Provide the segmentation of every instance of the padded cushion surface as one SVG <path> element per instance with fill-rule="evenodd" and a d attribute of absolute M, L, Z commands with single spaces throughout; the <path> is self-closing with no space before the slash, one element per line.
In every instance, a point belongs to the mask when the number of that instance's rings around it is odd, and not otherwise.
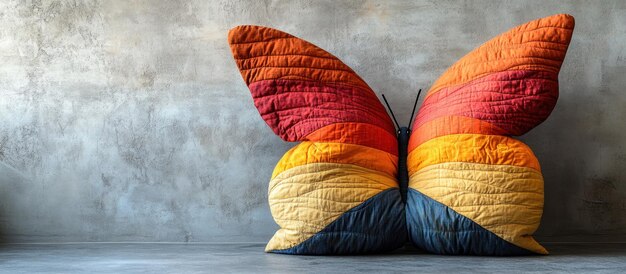
<path fill-rule="evenodd" d="M 270 209 L 279 229 L 267 245 L 266 251 L 289 254 L 352 254 L 388 251 L 400 247 L 408 240 L 418 247 L 437 254 L 508 255 L 544 254 L 548 252 L 531 237 L 539 225 L 543 209 L 543 179 L 539 162 L 529 147 L 512 137 L 524 134 L 545 120 L 553 109 L 558 98 L 558 75 L 570 41 L 574 26 L 573 16 L 560 14 L 529 22 L 512 29 L 479 46 L 450 67 L 431 87 L 412 125 L 412 133 L 407 145 L 405 137 L 399 145 L 396 128 L 375 93 L 353 70 L 331 54 L 306 41 L 275 29 L 257 26 L 239 26 L 230 31 L 228 39 L 237 65 L 263 120 L 282 140 L 300 143 L 285 153 L 273 172 L 268 193 Z M 398 170 L 398 163 L 407 163 L 407 169 Z M 406 192 L 406 172 L 410 175 Z M 401 198 L 408 193 L 406 204 Z M 397 177 L 402 178 L 400 189 Z"/>

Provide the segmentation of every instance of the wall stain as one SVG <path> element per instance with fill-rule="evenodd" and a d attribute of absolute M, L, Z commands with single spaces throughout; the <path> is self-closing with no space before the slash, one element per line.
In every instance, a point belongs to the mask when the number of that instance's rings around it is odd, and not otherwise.
<path fill-rule="evenodd" d="M 607 177 L 596 177 L 589 180 L 583 193 L 581 213 L 583 215 L 582 218 L 590 220 L 589 224 L 593 226 L 593 230 L 597 233 L 601 234 L 610 233 L 616 228 L 624 227 L 626 221 L 623 217 L 626 209 L 626 195 L 620 192 L 616 185 L 621 183 L 615 181 L 615 178 Z"/>

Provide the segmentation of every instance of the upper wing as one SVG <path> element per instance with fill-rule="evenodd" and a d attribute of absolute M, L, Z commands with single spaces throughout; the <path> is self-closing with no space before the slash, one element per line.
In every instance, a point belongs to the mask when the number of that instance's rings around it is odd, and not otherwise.
<path fill-rule="evenodd" d="M 310 43 L 286 33 L 270 28 L 255 26 L 240 26 L 231 30 L 228 39 L 238 67 L 253 96 L 254 102 L 262 117 L 278 136 L 287 141 L 304 141 L 286 153 L 277 165 L 272 176 L 268 195 L 272 215 L 280 227 L 265 249 L 271 252 L 295 254 L 325 254 L 358 253 L 395 249 L 405 243 L 405 233 L 404 211 L 396 180 L 398 154 L 394 126 L 375 94 L 355 72 L 335 57 Z"/>
<path fill-rule="evenodd" d="M 277 135 L 287 141 L 299 141 L 316 130 L 328 125 L 340 123 L 362 123 L 377 126 L 395 136 L 395 129 L 387 113 L 375 94 L 363 80 L 351 69 L 334 56 L 310 43 L 286 33 L 270 28 L 255 26 L 240 26 L 230 30 L 229 39 L 232 52 L 240 71 L 253 96 L 254 102 L 262 117 Z"/>
<path fill-rule="evenodd" d="M 515 28 L 492 39 L 468 54 L 448 69 L 432 86 L 413 124 L 414 132 L 410 139 L 408 165 L 410 177 L 407 213 L 409 234 L 415 244 L 432 252 L 460 254 L 495 254 L 504 255 L 548 252 L 530 236 L 538 227 L 543 208 L 543 181 L 538 161 L 530 149 L 520 141 L 505 136 L 523 134 L 545 120 L 554 107 L 558 96 L 558 74 L 569 44 L 574 26 L 573 16 L 560 14 L 532 21 Z"/>

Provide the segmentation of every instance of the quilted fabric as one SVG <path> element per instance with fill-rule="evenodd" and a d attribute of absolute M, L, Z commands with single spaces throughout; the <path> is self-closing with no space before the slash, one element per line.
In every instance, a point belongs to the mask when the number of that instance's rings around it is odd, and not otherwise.
<path fill-rule="evenodd" d="M 272 175 L 268 195 L 271 212 L 280 228 L 267 245 L 266 251 L 287 254 L 347 254 L 388 251 L 400 247 L 408 240 L 418 247 L 433 253 L 492 255 L 547 254 L 546 250 L 530 236 L 538 227 L 543 208 L 543 181 L 539 163 L 529 147 L 510 136 L 523 134 L 545 120 L 553 109 L 558 97 L 558 74 L 572 35 L 574 20 L 570 15 L 555 15 L 527 23 L 500 35 L 474 50 L 448 69 L 431 87 L 413 123 L 413 131 L 408 140 L 396 128 L 374 92 L 355 72 L 331 54 L 299 38 L 271 28 L 256 26 L 240 26 L 231 30 L 228 38 L 235 61 L 263 119 L 282 140 L 300 143 L 286 153 L 278 163 Z M 408 185 L 402 176 L 409 173 Z"/>
<path fill-rule="evenodd" d="M 229 42 L 238 67 L 252 94 L 254 102 L 262 117 L 278 136 L 287 141 L 303 141 L 283 156 L 273 172 L 268 195 L 271 212 L 280 228 L 265 248 L 270 252 L 293 254 L 337 254 L 362 253 L 396 249 L 406 242 L 406 235 L 404 206 L 399 197 L 398 184 L 396 180 L 398 152 L 394 126 L 376 95 L 360 77 L 338 59 L 325 51 L 303 40 L 277 30 L 256 26 L 239 26 L 229 32 Z M 378 220 L 390 220 L 383 224 Z"/>
<path fill-rule="evenodd" d="M 558 74 L 569 44 L 574 26 L 574 18 L 568 15 L 556 15 L 524 24 L 492 39 L 468 54 L 447 70 L 431 87 L 413 124 L 414 132 L 410 139 L 408 160 L 410 197 L 411 201 L 407 203 L 407 224 L 411 241 L 417 246 L 433 253 L 450 254 L 510 255 L 529 253 L 547 254 L 546 250 L 531 237 L 539 225 L 543 209 L 543 180 L 538 161 L 530 149 L 520 141 L 507 136 L 523 134 L 545 120 L 554 107 L 558 97 Z M 410 216 L 423 212 L 433 214 L 429 222 L 419 221 L 424 216 Z"/>

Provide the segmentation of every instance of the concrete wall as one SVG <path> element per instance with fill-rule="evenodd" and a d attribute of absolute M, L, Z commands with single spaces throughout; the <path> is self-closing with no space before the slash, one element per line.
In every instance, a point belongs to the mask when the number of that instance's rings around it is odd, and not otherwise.
<path fill-rule="evenodd" d="M 446 67 L 479 44 L 517 24 L 556 13 L 571 13 L 578 23 L 561 75 L 561 98 L 550 119 L 523 138 L 535 151 L 543 166 L 546 184 L 545 218 L 538 234 L 545 240 L 626 240 L 626 2 L 622 1 L 340 1 L 87 1 L 13 1 L 0 3 L 0 236 L 7 242 L 104 241 L 266 241 L 276 228 L 266 202 L 266 187 L 275 162 L 292 144 L 281 142 L 261 120 L 231 58 L 226 39 L 227 30 L 242 23 L 273 26 L 298 35 L 336 54 L 363 76 L 378 93 L 386 93 L 402 121 L 407 121 L 416 89 L 428 87 Z"/>

